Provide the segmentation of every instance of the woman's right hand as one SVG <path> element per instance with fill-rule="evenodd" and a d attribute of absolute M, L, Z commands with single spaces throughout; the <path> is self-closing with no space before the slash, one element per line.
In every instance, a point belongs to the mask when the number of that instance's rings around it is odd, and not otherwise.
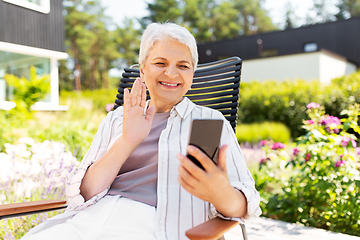
<path fill-rule="evenodd" d="M 144 115 L 146 103 L 146 88 L 144 83 L 142 83 L 140 78 L 137 78 L 134 83 L 130 94 L 128 89 L 124 88 L 124 102 L 123 125 L 123 131 L 122 135 L 128 142 L 137 146 L 147 137 L 150 131 L 153 117 L 155 112 L 155 107 L 151 106 L 147 109 L 145 115 Z"/>
<path fill-rule="evenodd" d="M 144 112 L 146 103 L 146 91 L 145 86 L 141 81 L 139 77 L 134 83 L 131 93 L 130 94 L 128 89 L 124 89 L 124 103 L 123 126 L 123 132 L 121 137 L 117 139 L 115 143 L 107 150 L 105 154 L 92 164 L 87 170 L 80 186 L 80 193 L 86 201 L 96 195 L 103 191 L 112 184 L 122 166 L 129 156 L 148 135 L 150 131 L 152 121 L 155 111 L 155 107 L 151 106 L 148 108 L 144 116 Z"/>

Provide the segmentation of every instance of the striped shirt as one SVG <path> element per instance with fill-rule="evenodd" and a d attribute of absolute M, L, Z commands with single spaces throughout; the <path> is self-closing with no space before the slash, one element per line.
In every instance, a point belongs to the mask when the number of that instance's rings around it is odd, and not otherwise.
<path fill-rule="evenodd" d="M 220 112 L 209 108 L 196 105 L 187 98 L 184 98 L 181 102 L 172 108 L 165 128 L 161 133 L 159 140 L 158 158 L 157 207 L 156 230 L 156 235 L 158 239 L 188 239 L 185 235 L 185 231 L 215 216 L 219 216 L 226 219 L 230 219 L 218 213 L 212 204 L 204 201 L 192 195 L 180 186 L 178 179 L 178 173 L 179 161 L 176 156 L 179 152 L 185 155 L 188 143 L 191 123 L 193 119 L 223 119 L 224 121 L 220 145 L 226 144 L 229 146 L 226 157 L 228 176 L 231 185 L 235 188 L 243 192 L 246 197 L 248 214 L 246 219 L 250 219 L 258 216 L 262 213 L 259 206 L 260 198 L 259 193 L 256 191 L 254 181 L 247 167 L 236 138 L 232 128 L 229 123 Z M 70 211 L 75 212 L 83 209 L 95 203 L 105 196 L 110 187 L 87 201 L 80 195 L 80 185 L 83 178 L 88 167 L 102 156 L 122 134 L 122 127 L 123 107 L 119 107 L 114 111 L 110 112 L 101 123 L 90 148 L 78 168 L 73 171 L 69 176 L 66 191 Z M 242 222 L 245 219 L 232 219 Z"/>

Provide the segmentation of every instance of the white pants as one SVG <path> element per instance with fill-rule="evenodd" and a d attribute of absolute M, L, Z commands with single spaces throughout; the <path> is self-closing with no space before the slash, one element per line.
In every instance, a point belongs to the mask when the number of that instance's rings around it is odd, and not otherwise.
<path fill-rule="evenodd" d="M 81 211 L 70 219 L 68 219 L 63 223 L 59 224 L 33 234 L 26 235 L 21 239 L 26 240 L 46 240 L 50 239 L 55 240 L 108 240 L 113 239 L 156 240 L 155 233 L 155 224 L 156 208 L 149 205 L 126 198 L 119 196 L 106 196 L 97 203 Z"/>

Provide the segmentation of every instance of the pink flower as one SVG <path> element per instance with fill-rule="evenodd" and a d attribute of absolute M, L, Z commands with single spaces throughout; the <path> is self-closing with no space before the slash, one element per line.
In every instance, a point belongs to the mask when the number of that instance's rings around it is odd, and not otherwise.
<path fill-rule="evenodd" d="M 262 160 L 261 158 L 259 162 L 261 166 L 263 164 L 264 164 L 268 161 L 270 161 L 270 158 L 262 158 Z"/>
<path fill-rule="evenodd" d="M 306 162 L 310 161 L 311 157 L 311 153 L 307 152 L 309 153 L 306 153 L 305 158 L 305 162 Z"/>
<path fill-rule="evenodd" d="M 278 142 L 275 142 L 272 147 L 271 149 L 274 150 L 282 149 L 286 147 L 286 145 L 282 143 Z"/>
<path fill-rule="evenodd" d="M 357 145 L 354 139 L 351 139 L 351 140 L 352 145 L 355 149 Z"/>
<path fill-rule="evenodd" d="M 292 151 L 292 152 L 294 156 L 298 156 L 298 155 L 300 152 L 301 151 L 297 148 L 294 148 Z"/>
<path fill-rule="evenodd" d="M 332 116 L 327 116 L 321 122 L 320 121 L 321 125 L 325 126 L 327 131 L 331 133 L 339 133 L 340 130 L 337 127 L 341 125 L 341 120 L 340 122 L 339 118 Z"/>
<path fill-rule="evenodd" d="M 340 160 L 335 163 L 335 167 L 340 167 L 345 165 L 345 161 L 344 160 Z"/>
<path fill-rule="evenodd" d="M 341 146 L 346 147 L 351 139 L 347 137 L 343 137 L 341 141 Z"/>
<path fill-rule="evenodd" d="M 313 102 L 312 102 L 307 105 L 307 109 L 309 109 L 320 108 L 320 104 Z"/>
<path fill-rule="evenodd" d="M 360 155 L 360 147 L 356 147 L 355 150 L 358 155 Z"/>
<path fill-rule="evenodd" d="M 348 143 L 351 141 L 353 147 L 356 148 L 356 144 L 355 140 L 351 139 L 347 137 L 343 137 L 341 141 L 341 146 L 346 147 L 347 147 Z"/>
<path fill-rule="evenodd" d="M 106 104 L 105 108 L 107 112 L 111 112 L 109 111 L 113 110 L 115 103 L 110 103 Z"/>
<path fill-rule="evenodd" d="M 332 116 L 326 116 L 326 118 L 324 118 L 321 122 L 322 125 L 341 125 L 341 120 L 340 122 L 339 118 Z"/>
<path fill-rule="evenodd" d="M 311 125 L 315 123 L 314 122 L 313 120 L 307 120 L 306 123 L 307 124 Z"/>
<path fill-rule="evenodd" d="M 263 140 L 260 142 L 261 146 L 263 146 L 267 145 L 268 141 L 267 140 Z"/>

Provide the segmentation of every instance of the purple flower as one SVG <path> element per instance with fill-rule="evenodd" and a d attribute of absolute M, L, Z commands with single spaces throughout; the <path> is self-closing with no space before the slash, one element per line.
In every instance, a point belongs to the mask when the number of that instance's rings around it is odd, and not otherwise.
<path fill-rule="evenodd" d="M 300 152 L 301 151 L 297 148 L 295 148 L 292 150 L 292 154 L 295 156 L 299 156 L 298 155 Z"/>
<path fill-rule="evenodd" d="M 332 128 L 328 127 L 326 129 L 329 133 L 333 133 L 337 134 L 341 131 L 340 130 L 336 128 Z"/>
<path fill-rule="evenodd" d="M 313 102 L 312 102 L 307 105 L 307 109 L 309 109 L 320 108 L 320 104 Z"/>
<path fill-rule="evenodd" d="M 345 165 L 345 161 L 344 160 L 340 160 L 335 163 L 335 167 L 340 167 Z"/>
<path fill-rule="evenodd" d="M 286 145 L 282 143 L 278 142 L 275 142 L 272 147 L 271 149 L 274 150 L 282 149 L 286 147 Z"/>
<path fill-rule="evenodd" d="M 311 153 L 307 152 L 309 153 L 306 153 L 305 158 L 305 162 L 306 162 L 310 161 L 311 157 Z"/>

